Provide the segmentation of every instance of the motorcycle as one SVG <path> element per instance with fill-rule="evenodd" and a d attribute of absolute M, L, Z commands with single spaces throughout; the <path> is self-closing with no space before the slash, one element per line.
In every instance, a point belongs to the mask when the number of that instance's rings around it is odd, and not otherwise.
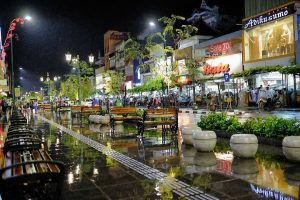
<path fill-rule="evenodd" d="M 277 108 L 281 108 L 283 104 L 282 103 L 280 100 L 279 96 L 280 95 L 276 94 L 272 97 L 274 98 L 268 99 L 264 97 L 261 97 L 258 102 L 258 105 L 259 109 L 270 110 L 276 109 Z"/>

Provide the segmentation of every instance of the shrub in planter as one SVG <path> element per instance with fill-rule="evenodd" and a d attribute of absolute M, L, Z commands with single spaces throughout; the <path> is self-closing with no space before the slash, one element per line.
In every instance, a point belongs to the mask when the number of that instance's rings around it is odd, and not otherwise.
<path fill-rule="evenodd" d="M 289 119 L 279 118 L 276 116 L 272 116 L 265 118 L 259 118 L 261 117 L 247 119 L 243 124 L 238 121 L 238 119 L 234 116 L 227 118 L 225 113 L 216 114 L 212 113 L 207 116 L 201 116 L 201 120 L 198 124 L 198 126 L 205 130 L 219 130 L 224 131 L 228 133 L 233 133 L 242 132 L 246 134 L 254 134 L 258 136 L 262 136 L 266 138 L 279 138 L 281 139 L 286 136 L 300 135 L 300 126 L 295 119 Z"/>
<path fill-rule="evenodd" d="M 198 122 L 198 126 L 203 129 L 210 130 L 224 130 L 224 132 L 227 128 L 226 121 L 226 114 L 224 113 L 211 113 L 206 116 L 201 116 L 201 120 L 202 121 Z"/>
<path fill-rule="evenodd" d="M 235 133 L 243 131 L 243 125 L 239 122 L 237 117 L 236 116 L 232 116 L 225 122 L 227 123 L 227 127 L 226 131 L 231 133 Z"/>

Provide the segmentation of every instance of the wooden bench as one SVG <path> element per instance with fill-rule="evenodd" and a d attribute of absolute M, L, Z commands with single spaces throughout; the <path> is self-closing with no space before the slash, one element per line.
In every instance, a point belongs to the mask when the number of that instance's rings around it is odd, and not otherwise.
<path fill-rule="evenodd" d="M 52 105 L 50 104 L 41 104 L 40 106 L 40 110 L 43 111 L 50 110 L 51 112 L 52 108 Z"/>
<path fill-rule="evenodd" d="M 34 149 L 32 150 L 14 151 L 10 151 L 6 153 L 6 167 L 1 169 L 0 170 L 0 192 L 3 199 L 23 199 L 25 196 L 34 199 L 50 199 L 59 199 L 61 191 L 65 171 L 64 166 L 61 162 L 53 161 L 47 152 L 43 149 Z M 52 189 L 47 188 L 50 186 L 56 187 Z M 47 190 L 50 192 L 47 195 Z"/>
<path fill-rule="evenodd" d="M 84 117 L 88 117 L 89 115 L 93 114 L 97 115 L 95 114 L 100 114 L 101 110 L 101 106 L 83 106 L 81 110 L 81 111 L 80 115 Z"/>
<path fill-rule="evenodd" d="M 146 126 L 157 126 L 161 125 L 162 127 L 162 136 L 165 137 L 167 129 L 169 128 L 173 136 L 177 133 L 178 127 L 178 109 L 174 108 L 163 108 L 159 109 L 147 109 L 145 110 L 142 118 L 139 122 L 138 127 L 138 132 L 142 137 Z"/>
<path fill-rule="evenodd" d="M 80 114 L 83 106 L 79 105 L 72 105 L 71 108 L 71 116 L 77 116 L 75 115 Z"/>
<path fill-rule="evenodd" d="M 141 118 L 138 114 L 137 109 L 134 107 L 113 107 L 115 108 L 111 108 L 109 113 L 110 117 L 110 120 L 113 132 L 114 132 L 115 122 L 118 121 L 134 121 L 138 122 Z"/>

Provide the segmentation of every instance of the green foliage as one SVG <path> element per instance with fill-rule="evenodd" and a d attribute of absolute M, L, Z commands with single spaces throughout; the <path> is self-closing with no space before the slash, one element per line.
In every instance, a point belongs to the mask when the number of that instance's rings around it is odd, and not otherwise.
<path fill-rule="evenodd" d="M 240 77 L 246 77 L 251 76 L 257 74 L 271 72 L 278 71 L 283 74 L 300 74 L 300 66 L 289 66 L 285 67 L 277 65 L 278 66 L 263 66 L 250 69 L 242 71 L 243 72 L 234 73 L 230 74 L 231 78 Z"/>
<path fill-rule="evenodd" d="M 163 82 L 161 78 L 154 78 L 156 79 L 151 79 L 149 80 L 144 84 L 140 86 L 136 87 L 133 88 L 128 90 L 129 93 L 137 93 L 149 91 L 154 91 L 161 90 L 162 88 L 162 86 Z"/>
<path fill-rule="evenodd" d="M 211 188 L 212 184 L 212 176 L 208 173 L 203 173 L 205 174 L 201 174 L 195 178 L 194 179 L 192 185 L 196 187 L 199 187 L 206 192 L 207 191 Z"/>
<path fill-rule="evenodd" d="M 104 73 L 103 74 L 105 86 L 105 93 L 111 95 L 118 95 L 120 92 L 120 88 L 123 83 L 123 74 L 118 72 L 112 71 L 108 71 Z"/>
<path fill-rule="evenodd" d="M 207 116 L 201 116 L 201 120 L 197 125 L 203 129 L 214 130 L 222 130 L 226 132 L 234 133 L 241 132 L 248 134 L 254 134 L 258 136 L 263 136 L 269 138 L 282 138 L 286 136 L 296 135 L 300 135 L 300 126 L 295 119 L 287 119 L 279 118 L 276 116 L 272 116 L 265 118 L 250 118 L 246 120 L 243 124 L 239 122 L 237 118 L 233 116 L 229 118 L 224 113 L 218 114 L 211 113 Z"/>
<path fill-rule="evenodd" d="M 243 125 L 239 122 L 237 117 L 235 116 L 231 116 L 226 122 L 227 127 L 226 131 L 232 133 L 237 133 L 242 131 L 243 129 Z"/>
<path fill-rule="evenodd" d="M 75 75 L 68 75 L 67 79 L 63 82 L 61 82 L 61 87 L 60 96 L 64 96 L 69 98 L 70 99 L 74 100 L 77 99 L 78 95 L 78 83 L 77 76 Z M 94 89 L 90 80 L 89 77 L 85 76 L 81 76 L 83 77 L 80 77 L 80 85 L 81 95 L 81 99 L 85 99 L 89 97 L 93 94 L 94 90 Z"/>
<path fill-rule="evenodd" d="M 28 102 L 32 99 L 37 99 L 38 101 L 42 101 L 43 99 L 43 95 L 39 93 L 37 93 L 34 91 L 29 91 L 27 95 L 25 97 L 25 101 Z"/>
<path fill-rule="evenodd" d="M 217 114 L 213 113 L 210 113 L 206 116 L 201 116 L 201 119 L 199 123 L 198 121 L 198 126 L 203 129 L 212 130 L 223 130 L 225 131 L 227 127 L 226 126 L 226 114 L 224 113 Z"/>

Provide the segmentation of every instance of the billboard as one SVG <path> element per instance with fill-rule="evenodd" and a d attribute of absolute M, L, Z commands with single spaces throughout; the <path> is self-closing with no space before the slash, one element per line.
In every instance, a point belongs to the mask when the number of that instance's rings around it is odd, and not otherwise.
<path fill-rule="evenodd" d="M 113 31 L 109 30 L 111 31 L 107 31 L 104 35 L 104 46 L 105 64 L 105 69 L 109 69 L 109 54 L 113 52 L 114 52 L 116 44 L 117 44 L 121 41 L 126 40 L 130 37 L 130 33 L 129 32 L 125 32 Z"/>

